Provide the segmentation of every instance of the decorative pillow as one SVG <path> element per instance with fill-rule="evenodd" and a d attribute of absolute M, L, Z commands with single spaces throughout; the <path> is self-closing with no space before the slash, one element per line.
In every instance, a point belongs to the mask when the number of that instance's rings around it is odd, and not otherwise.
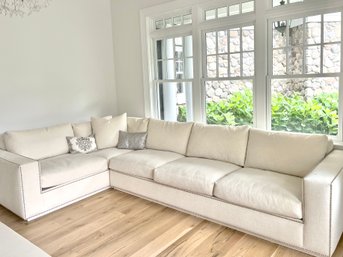
<path fill-rule="evenodd" d="M 119 131 L 119 136 L 117 148 L 120 149 L 140 150 L 142 150 L 146 147 L 145 146 L 147 135 L 147 133 L 130 133 L 122 131 Z"/>
<path fill-rule="evenodd" d="M 121 130 L 126 131 L 127 129 L 127 115 L 125 112 L 124 114 L 111 118 L 113 119 L 97 118 L 91 118 L 92 128 L 95 135 L 95 137 L 98 149 L 103 149 L 107 148 L 116 147 L 118 143 L 119 131 Z"/>
<path fill-rule="evenodd" d="M 69 146 L 69 152 L 72 153 L 89 153 L 94 151 L 97 150 L 97 147 L 95 139 L 93 136 L 89 136 L 91 137 L 67 137 L 67 141 Z"/>

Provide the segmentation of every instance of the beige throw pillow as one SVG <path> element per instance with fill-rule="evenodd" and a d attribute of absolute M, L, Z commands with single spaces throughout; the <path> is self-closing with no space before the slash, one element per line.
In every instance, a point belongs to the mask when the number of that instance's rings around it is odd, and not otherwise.
<path fill-rule="evenodd" d="M 120 130 L 125 131 L 127 131 L 127 115 L 125 112 L 124 114 L 111 118 L 113 119 L 99 118 L 91 118 L 92 128 L 95 135 L 96 142 L 98 149 L 103 149 L 112 147 L 116 147 L 118 143 L 119 132 Z"/>

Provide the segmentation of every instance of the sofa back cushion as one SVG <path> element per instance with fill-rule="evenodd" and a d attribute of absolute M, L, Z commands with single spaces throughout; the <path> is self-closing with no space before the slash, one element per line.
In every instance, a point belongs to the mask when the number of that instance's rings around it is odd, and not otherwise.
<path fill-rule="evenodd" d="M 328 151 L 329 140 L 327 136 L 323 135 L 315 135 L 280 132 L 276 132 L 264 131 L 256 129 L 251 129 L 250 132 L 245 166 L 248 167 L 274 171 L 300 177 L 304 177 L 324 158 Z"/>
<path fill-rule="evenodd" d="M 148 135 L 146 144 L 146 148 L 158 150 L 169 151 L 185 155 L 189 138 L 193 123 L 172 122 L 152 119 L 150 119 L 148 127 Z"/>
<path fill-rule="evenodd" d="M 191 133 L 187 151 L 187 156 L 204 158 L 228 162 L 238 165 L 243 166 L 245 160 L 249 131 L 249 126 L 241 126 L 237 127 L 231 126 L 207 125 L 196 123 L 194 125 Z"/>
<path fill-rule="evenodd" d="M 92 135 L 92 129 L 91 122 L 82 122 L 80 123 L 72 124 L 73 129 L 75 137 L 90 137 L 88 136 Z"/>
<path fill-rule="evenodd" d="M 0 134 L 0 149 L 2 150 L 6 150 L 5 142 L 4 141 L 4 134 Z"/>
<path fill-rule="evenodd" d="M 118 143 L 119 133 L 120 130 L 125 131 L 127 131 L 127 115 L 125 112 L 124 114 L 108 119 L 107 117 L 101 118 L 91 118 L 91 121 L 93 132 L 95 136 L 96 142 L 98 149 L 103 149 L 107 148 L 116 147 Z"/>
<path fill-rule="evenodd" d="M 66 137 L 74 136 L 73 130 L 71 124 L 64 124 L 66 125 L 61 125 L 44 128 L 22 131 L 11 131 L 5 133 L 5 142 L 7 151 L 11 152 L 36 160 L 42 159 L 59 155 L 67 153 L 69 149 Z"/>
<path fill-rule="evenodd" d="M 149 119 L 145 118 L 132 117 L 128 117 L 127 120 L 127 131 L 130 133 L 142 133 L 147 132 L 148 129 Z"/>

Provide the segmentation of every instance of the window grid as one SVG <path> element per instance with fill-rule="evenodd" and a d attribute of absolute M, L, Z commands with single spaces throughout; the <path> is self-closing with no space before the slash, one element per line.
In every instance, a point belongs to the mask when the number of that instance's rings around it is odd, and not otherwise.
<path fill-rule="evenodd" d="M 251 1 L 243 1 L 239 3 L 230 5 L 223 6 L 216 8 L 209 9 L 204 11 L 205 19 L 206 21 L 224 18 L 226 17 L 238 15 L 248 13 L 254 12 L 255 10 L 255 0 Z"/>
<path fill-rule="evenodd" d="M 192 13 L 190 12 L 185 13 L 187 14 L 172 16 L 165 18 L 156 19 L 154 22 L 154 29 L 156 30 L 160 30 L 175 27 L 192 24 Z"/>

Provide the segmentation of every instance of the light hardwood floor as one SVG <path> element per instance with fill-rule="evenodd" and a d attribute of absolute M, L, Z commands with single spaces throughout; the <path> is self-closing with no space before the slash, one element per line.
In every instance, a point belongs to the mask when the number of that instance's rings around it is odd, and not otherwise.
<path fill-rule="evenodd" d="M 115 190 L 108 190 L 55 212 L 28 224 L 4 208 L 0 206 L 0 221 L 31 241 L 51 255 L 68 257 L 81 256 L 97 257 L 120 256 L 149 257 L 153 256 L 168 257 L 172 256 L 219 257 L 304 257 L 308 255 L 257 238 L 165 207 Z M 342 239 L 333 257 L 343 257 L 343 241 Z"/>

